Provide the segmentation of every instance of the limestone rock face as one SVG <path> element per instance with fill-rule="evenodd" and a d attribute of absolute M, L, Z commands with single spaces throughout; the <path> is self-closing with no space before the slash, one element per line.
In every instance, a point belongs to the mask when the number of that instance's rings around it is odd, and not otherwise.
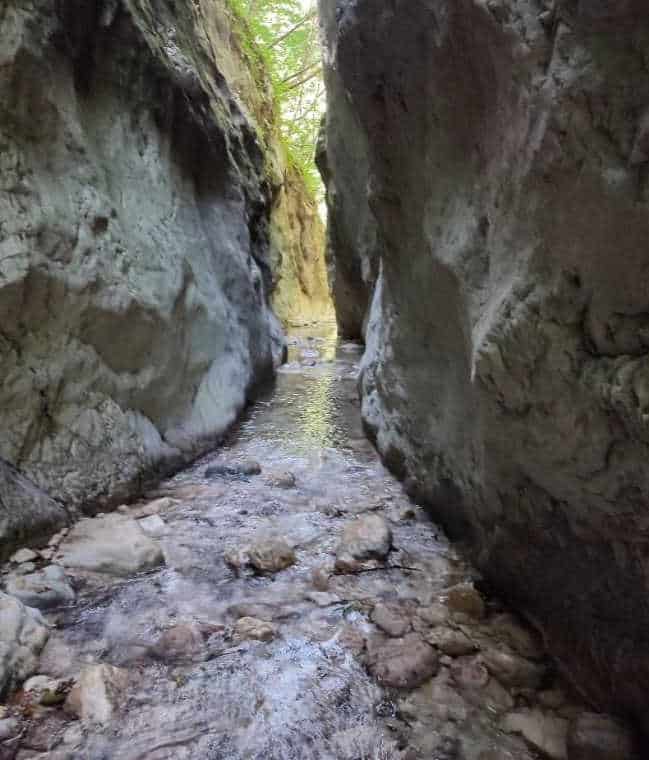
<path fill-rule="evenodd" d="M 361 378 L 364 420 L 387 462 L 453 535 L 465 538 L 487 579 L 540 624 L 564 668 L 600 705 L 635 716 L 649 728 L 646 694 L 649 672 L 646 534 L 649 490 L 649 317 L 647 247 L 649 236 L 649 22 L 643 2 L 428 0 L 321 0 L 330 101 L 326 164 L 335 274 L 355 270 L 350 288 L 367 289 L 371 271 L 377 272 L 366 329 L 367 349 Z M 352 192 L 359 224 L 352 226 L 340 197 Z"/>
<path fill-rule="evenodd" d="M 296 177 L 285 187 L 285 168 L 269 127 L 273 117 L 269 94 L 247 66 L 225 0 L 97 0 L 68 2 L 16 0 L 0 13 L 0 459 L 56 501 L 30 506 L 10 469 L 0 466 L 0 554 L 27 536 L 55 529 L 67 516 L 58 502 L 73 510 L 111 505 L 141 487 L 143 477 L 176 466 L 213 442 L 233 421 L 255 386 L 270 375 L 285 349 L 279 322 L 269 306 L 272 291 L 292 257 L 306 257 L 303 275 L 309 279 L 311 262 L 274 211 L 278 194 L 300 208 L 302 188 Z"/>

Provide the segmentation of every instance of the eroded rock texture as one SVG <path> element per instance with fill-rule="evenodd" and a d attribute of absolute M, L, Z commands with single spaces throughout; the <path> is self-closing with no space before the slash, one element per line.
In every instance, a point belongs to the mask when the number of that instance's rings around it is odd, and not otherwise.
<path fill-rule="evenodd" d="M 644 2 L 507 0 L 321 0 L 331 101 L 327 164 L 336 269 L 340 272 L 364 259 L 381 270 L 373 293 L 362 382 L 364 418 L 386 460 L 456 537 L 464 538 L 489 579 L 542 625 L 562 665 L 599 704 L 634 716 L 648 727 L 649 649 L 648 541 L 649 451 L 649 23 Z M 339 204 L 340 193 L 357 192 L 358 219 L 372 217 L 377 243 L 364 249 Z M 358 162 L 343 159 L 350 145 L 363 145 Z"/>
<path fill-rule="evenodd" d="M 194 455 L 233 421 L 254 386 L 269 376 L 282 353 L 283 341 L 278 321 L 267 304 L 283 267 L 306 254 L 282 227 L 283 193 L 299 212 L 305 203 L 299 182 L 283 187 L 284 168 L 272 140 L 272 111 L 258 71 L 254 77 L 242 54 L 224 1 L 120 0 L 14 0 L 0 9 L 0 457 L 69 509 L 113 502 L 136 489 L 143 477 Z M 10 489 L 1 485 L 0 554 L 8 553 L 18 533 L 30 533 L 24 497 L 4 498 Z M 281 258 L 270 244 L 271 233 L 292 244 Z M 58 509 L 48 506 L 49 520 Z"/>

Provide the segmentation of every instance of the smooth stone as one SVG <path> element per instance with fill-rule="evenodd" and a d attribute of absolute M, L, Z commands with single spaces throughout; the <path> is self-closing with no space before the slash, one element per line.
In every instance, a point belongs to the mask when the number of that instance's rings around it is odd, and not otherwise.
<path fill-rule="evenodd" d="M 38 553 L 28 548 L 21 548 L 13 554 L 10 558 L 10 562 L 17 564 L 34 561 L 38 558 Z"/>
<path fill-rule="evenodd" d="M 66 710 L 74 714 L 83 721 L 105 725 L 111 722 L 120 702 L 129 680 L 128 671 L 104 664 L 86 666 L 81 672 L 77 681 L 67 697 L 65 704 Z"/>
<path fill-rule="evenodd" d="M 541 682 L 546 670 L 541 666 L 516 655 L 494 649 L 488 649 L 482 652 L 482 659 L 489 672 L 506 686 L 536 689 Z"/>
<path fill-rule="evenodd" d="M 287 471 L 285 472 L 272 472 L 267 474 L 265 481 L 270 486 L 283 489 L 290 489 L 296 487 L 296 476 L 292 473 Z"/>
<path fill-rule="evenodd" d="M 49 634 L 46 624 L 38 610 L 26 606 L 13 596 L 0 592 L 0 695 L 6 690 L 23 681 L 34 673 L 38 666 L 38 658 L 47 641 Z"/>
<path fill-rule="evenodd" d="M 236 623 L 234 627 L 234 633 L 235 637 L 241 640 L 248 640 L 271 641 L 277 634 L 277 628 L 270 622 L 251 617 L 242 617 Z"/>
<path fill-rule="evenodd" d="M 337 551 L 336 569 L 344 572 L 354 566 L 356 560 L 367 560 L 371 559 L 382 560 L 386 558 L 392 546 L 392 533 L 385 519 L 378 515 L 370 514 L 359 517 L 345 525 Z"/>
<path fill-rule="evenodd" d="M 439 666 L 438 656 L 433 648 L 416 633 L 411 633 L 402 638 L 390 639 L 373 648 L 369 655 L 369 670 L 381 685 L 390 687 L 410 689 L 419 686 L 437 673 Z"/>
<path fill-rule="evenodd" d="M 451 657 L 457 657 L 471 654 L 475 652 L 477 648 L 473 641 L 465 634 L 461 631 L 453 629 L 438 627 L 429 632 L 425 637 L 425 639 L 443 653 Z"/>
<path fill-rule="evenodd" d="M 158 544 L 145 534 L 135 520 L 120 514 L 113 514 L 98 518 L 82 520 L 75 525 L 60 548 L 60 562 L 66 567 L 124 577 L 155 568 L 164 562 L 163 554 Z"/>
<path fill-rule="evenodd" d="M 373 623 L 390 636 L 395 637 L 401 637 L 407 633 L 411 626 L 409 618 L 405 614 L 404 609 L 398 605 L 386 603 L 379 603 L 374 606 L 370 618 Z"/>
<path fill-rule="evenodd" d="M 20 733 L 21 727 L 21 721 L 15 717 L 7 717 L 9 718 L 0 719 L 0 742 L 6 741 L 15 737 Z M 0 747 L 0 757 L 2 757 L 2 750 Z"/>
<path fill-rule="evenodd" d="M 169 533 L 169 529 L 167 525 L 158 514 L 154 514 L 137 520 L 140 527 L 148 536 L 156 538 L 163 536 Z"/>
<path fill-rule="evenodd" d="M 610 716 L 589 712 L 584 712 L 575 719 L 571 725 L 568 734 L 568 750 L 570 760 L 632 760 L 637 759 L 635 738 L 627 728 Z"/>
<path fill-rule="evenodd" d="M 256 571 L 263 574 L 273 574 L 285 569 L 292 565 L 296 562 L 296 557 L 293 549 L 286 540 L 280 537 L 276 537 L 258 540 L 248 548 L 248 556 L 249 562 Z"/>
<path fill-rule="evenodd" d="M 160 659 L 169 661 L 185 658 L 192 658 L 204 652 L 204 637 L 201 627 L 193 622 L 186 624 L 179 624 L 168 629 L 162 633 L 152 648 L 152 653 Z"/>
<path fill-rule="evenodd" d="M 567 760 L 569 756 L 567 747 L 568 721 L 537 709 L 509 713 L 503 718 L 501 726 L 505 732 L 521 734 L 532 746 L 554 760 Z M 572 755 L 569 760 L 573 760 Z"/>
<path fill-rule="evenodd" d="M 10 576 L 5 585 L 6 591 L 28 606 L 43 610 L 69 603 L 74 601 L 76 596 L 66 576 L 64 569 L 57 565 L 51 565 L 41 570 L 27 575 Z"/>
<path fill-rule="evenodd" d="M 445 625 L 449 618 L 449 611 L 447 607 L 440 603 L 435 603 L 430 605 L 418 608 L 417 613 L 418 617 L 425 623 L 433 627 Z"/>
<path fill-rule="evenodd" d="M 482 619 L 485 615 L 485 605 L 482 597 L 472 584 L 464 583 L 451 587 L 447 592 L 447 606 L 452 613 L 458 613 L 474 619 Z"/>
<path fill-rule="evenodd" d="M 51 635 L 41 653 L 38 668 L 39 672 L 55 679 L 68 678 L 77 674 L 79 668 L 77 663 L 76 654 L 73 648 L 62 639 L 55 636 Z"/>

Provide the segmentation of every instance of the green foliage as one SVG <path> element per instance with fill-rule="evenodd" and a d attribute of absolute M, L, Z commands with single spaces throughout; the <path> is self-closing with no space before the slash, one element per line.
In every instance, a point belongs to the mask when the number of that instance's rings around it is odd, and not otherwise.
<path fill-rule="evenodd" d="M 243 21 L 244 38 L 242 43 L 251 63 L 263 65 L 271 81 L 279 115 L 279 130 L 290 163 L 301 172 L 310 191 L 316 197 L 322 196 L 322 186 L 314 159 L 319 126 L 324 107 L 324 91 L 315 0 L 229 0 L 233 10 Z"/>

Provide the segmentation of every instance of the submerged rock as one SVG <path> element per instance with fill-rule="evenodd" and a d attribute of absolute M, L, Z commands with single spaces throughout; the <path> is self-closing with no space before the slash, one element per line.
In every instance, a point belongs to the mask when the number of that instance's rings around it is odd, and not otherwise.
<path fill-rule="evenodd" d="M 74 526 L 60 547 L 60 563 L 66 567 L 118 576 L 126 576 L 154 568 L 163 563 L 164 559 L 162 551 L 156 542 L 147 537 L 135 520 L 120 514 L 114 514 L 81 521 Z"/>
<path fill-rule="evenodd" d="M 407 633 L 411 626 L 409 617 L 403 607 L 399 605 L 386 603 L 380 603 L 374 606 L 371 615 L 372 622 L 389 635 L 393 637 L 400 637 Z"/>
<path fill-rule="evenodd" d="M 269 473 L 266 476 L 266 481 L 268 485 L 277 488 L 290 489 L 296 487 L 296 478 L 294 474 L 288 471 L 282 472 L 278 471 Z"/>
<path fill-rule="evenodd" d="M 38 657 L 46 643 L 49 635 L 45 622 L 38 611 L 24 605 L 16 598 L 0 592 L 0 696 L 9 688 L 21 682 L 34 673 L 38 665 Z"/>
<path fill-rule="evenodd" d="M 481 595 L 471 584 L 459 584 L 449 589 L 447 593 L 447 603 L 448 607 L 451 612 L 468 616 L 469 618 L 482 619 L 485 615 L 485 605 Z"/>

